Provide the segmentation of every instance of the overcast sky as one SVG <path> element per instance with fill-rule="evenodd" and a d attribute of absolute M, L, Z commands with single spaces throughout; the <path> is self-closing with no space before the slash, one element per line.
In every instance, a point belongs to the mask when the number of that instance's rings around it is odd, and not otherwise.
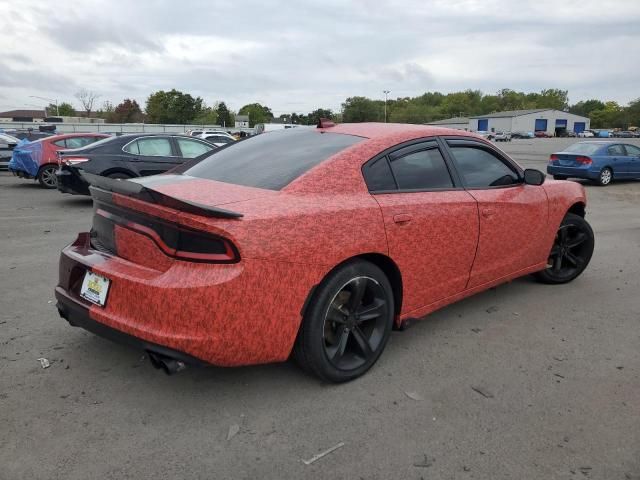
<path fill-rule="evenodd" d="M 413 96 L 432 90 L 447 92 L 471 88 L 494 94 L 500 87 L 534 92 L 549 87 L 568 89 L 571 103 L 588 98 L 610 99 L 624 104 L 640 96 L 640 0 L 535 0 L 466 1 L 446 0 L 384 1 L 380 0 L 266 1 L 144 1 L 29 1 L 0 0 L 0 110 L 41 107 L 48 102 L 28 97 L 34 95 L 67 101 L 79 106 L 73 95 L 80 88 L 90 89 L 116 104 L 127 97 L 136 99 L 142 106 L 151 91 L 174 88 L 202 97 L 209 105 L 223 99 L 234 111 L 247 103 L 259 102 L 270 106 L 275 113 L 306 112 L 321 107 L 338 110 L 345 97 L 359 95 L 383 99 L 383 89 L 391 90 L 391 97 Z"/>

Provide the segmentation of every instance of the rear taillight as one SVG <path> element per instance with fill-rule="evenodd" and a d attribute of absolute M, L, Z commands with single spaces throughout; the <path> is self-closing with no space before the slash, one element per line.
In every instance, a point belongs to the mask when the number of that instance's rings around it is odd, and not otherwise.
<path fill-rule="evenodd" d="M 117 246 L 113 234 L 113 229 L 117 226 L 130 230 L 150 238 L 165 255 L 185 261 L 218 263 L 233 263 L 239 261 L 239 253 L 232 243 L 222 237 L 204 232 L 187 229 L 175 224 L 162 221 L 133 212 L 119 211 L 110 212 L 102 208 L 97 208 L 95 212 L 93 230 L 98 242 L 109 247 L 110 251 L 117 253 Z"/>
<path fill-rule="evenodd" d="M 579 156 L 576 158 L 576 162 L 581 164 L 583 165 L 587 165 L 592 164 L 592 160 L 590 157 L 584 156 Z"/>
<path fill-rule="evenodd" d="M 555 154 L 551 154 L 549 159 L 549 163 L 553 163 L 553 162 L 558 160 L 558 156 Z"/>
<path fill-rule="evenodd" d="M 74 165 L 82 163 L 89 161 L 89 158 L 81 157 L 67 157 L 62 160 L 62 164 L 63 163 L 67 165 Z"/>

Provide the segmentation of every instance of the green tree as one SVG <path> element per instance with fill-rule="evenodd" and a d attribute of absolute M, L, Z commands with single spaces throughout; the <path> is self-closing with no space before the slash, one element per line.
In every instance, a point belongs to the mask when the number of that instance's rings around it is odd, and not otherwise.
<path fill-rule="evenodd" d="M 335 117 L 333 112 L 329 109 L 318 108 L 308 114 L 304 120 L 299 123 L 310 125 L 316 125 L 321 118 L 326 118 L 335 121 Z"/>
<path fill-rule="evenodd" d="M 150 123 L 183 124 L 188 124 L 201 113 L 203 102 L 202 98 L 192 96 L 174 89 L 170 91 L 165 91 L 161 90 L 153 93 L 148 97 L 146 104 L 146 114 Z"/>
<path fill-rule="evenodd" d="M 51 116 L 51 115 L 64 116 L 75 116 L 75 110 L 71 104 L 66 102 L 62 102 L 56 106 L 55 104 L 50 104 L 46 108 L 47 114 Z"/>
<path fill-rule="evenodd" d="M 568 90 L 552 89 L 545 89 L 540 92 L 535 108 L 549 108 L 564 111 L 569 108 L 568 99 Z"/>
<path fill-rule="evenodd" d="M 273 114 L 270 108 L 262 105 L 258 103 L 251 103 L 253 104 L 248 104 L 242 107 L 238 112 L 239 115 L 249 115 L 249 126 L 253 128 L 256 124 L 265 123 L 269 123 L 273 118 Z"/>
<path fill-rule="evenodd" d="M 233 127 L 234 125 L 233 121 L 232 114 L 224 102 L 219 102 L 216 108 L 217 122 L 224 127 Z"/>
<path fill-rule="evenodd" d="M 624 114 L 624 110 L 617 102 L 609 101 L 604 104 L 604 108 L 602 109 L 595 110 L 590 113 L 591 125 L 594 128 L 625 128 Z"/>
<path fill-rule="evenodd" d="M 604 110 L 605 106 L 604 102 L 596 99 L 589 99 L 591 100 L 581 101 L 570 107 L 569 110 L 572 113 L 583 116 L 590 116 L 591 112 L 598 110 Z"/>
<path fill-rule="evenodd" d="M 342 114 L 344 122 L 367 122 L 384 121 L 384 102 L 369 99 L 365 97 L 357 96 L 355 97 L 348 97 L 342 105 L 343 110 Z"/>
<path fill-rule="evenodd" d="M 217 125 L 217 114 L 215 109 L 210 107 L 204 106 L 199 115 L 192 120 L 192 123 L 198 125 Z"/>

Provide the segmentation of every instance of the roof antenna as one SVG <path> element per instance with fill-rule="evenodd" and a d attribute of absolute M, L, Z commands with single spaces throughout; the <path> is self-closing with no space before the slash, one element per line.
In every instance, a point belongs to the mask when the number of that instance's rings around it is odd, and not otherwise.
<path fill-rule="evenodd" d="M 325 118 L 320 118 L 317 125 L 317 128 L 323 128 L 334 127 L 335 125 L 335 123 L 329 119 Z"/>

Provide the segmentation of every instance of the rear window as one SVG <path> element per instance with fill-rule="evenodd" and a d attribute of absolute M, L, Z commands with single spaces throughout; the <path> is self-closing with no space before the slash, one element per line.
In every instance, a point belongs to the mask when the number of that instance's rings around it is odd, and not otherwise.
<path fill-rule="evenodd" d="M 324 132 L 319 132 L 312 128 L 296 128 L 265 133 L 242 140 L 216 151 L 212 155 L 181 172 L 186 175 L 246 186 L 275 190 L 280 190 L 301 175 L 328 158 L 344 149 L 362 141 L 362 137 Z"/>
<path fill-rule="evenodd" d="M 592 143 L 576 143 L 566 148 L 564 151 L 565 152 L 590 155 L 594 153 L 602 147 L 602 144 Z"/>

